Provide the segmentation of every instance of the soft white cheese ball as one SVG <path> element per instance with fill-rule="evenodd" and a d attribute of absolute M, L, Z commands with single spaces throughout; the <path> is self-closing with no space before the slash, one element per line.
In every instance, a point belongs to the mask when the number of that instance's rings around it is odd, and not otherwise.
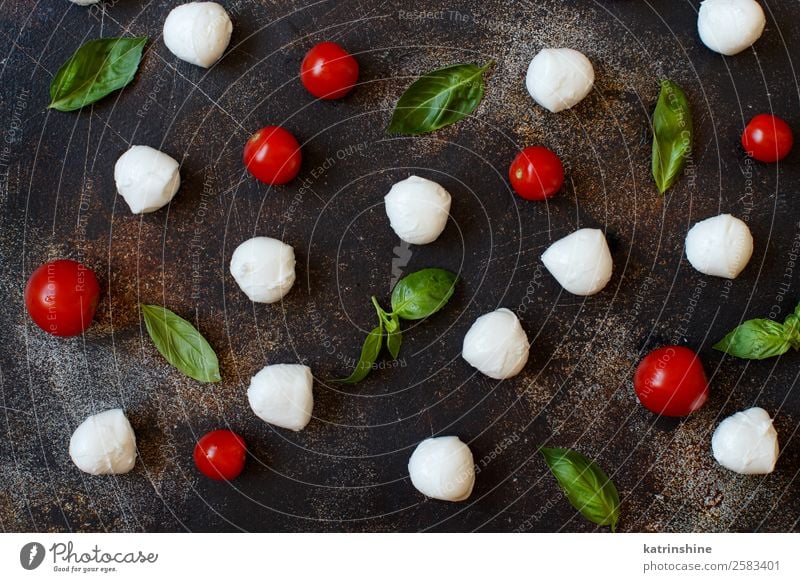
<path fill-rule="evenodd" d="M 87 418 L 77 427 L 70 439 L 69 454 L 75 464 L 80 470 L 94 475 L 109 474 L 123 474 L 128 472 L 134 467 L 136 456 L 136 441 L 134 432 L 122 409 L 111 409 Z"/>
<path fill-rule="evenodd" d="M 289 292 L 295 281 L 295 257 L 293 247 L 273 238 L 265 237 L 255 237 L 244 242 L 237 247 L 233 253 L 230 265 L 230 270 L 239 287 L 252 301 L 262 303 L 273 303 L 279 301 Z"/>
<path fill-rule="evenodd" d="M 756 42 L 762 34 L 766 23 L 765 15 L 759 3 L 754 0 L 705 0 L 700 6 L 698 17 L 698 32 L 703 43 L 710 49 L 724 55 L 734 55 L 746 49 Z"/>
<path fill-rule="evenodd" d="M 581 296 L 588 296 L 600 292 L 607 284 L 612 276 L 613 262 L 606 239 L 602 231 L 588 228 L 579 230 L 553 243 L 541 257 L 546 268 L 565 290 L 573 294 Z"/>
<path fill-rule="evenodd" d="M 742 221 L 728 214 L 723 214 L 699 222 L 692 227 L 686 236 L 685 245 L 687 258 L 694 268 L 704 274 L 732 279 L 736 278 L 747 265 L 753 253 L 753 238 L 747 225 Z"/>
<path fill-rule="evenodd" d="M 310 422 L 313 406 L 313 395 L 312 391 L 313 377 L 309 367 L 296 364 L 276 364 L 265 367 L 252 378 L 247 394 L 250 406 L 257 416 L 268 423 L 295 431 L 301 431 Z"/>
<path fill-rule="evenodd" d="M 233 26 L 229 16 L 222 6 L 214 2 L 193 2 L 175 7 L 169 14 L 163 26 L 163 38 L 168 49 L 181 60 L 206 68 L 210 67 L 222 56 L 230 41 Z"/>
<path fill-rule="evenodd" d="M 766 474 L 773 471 L 779 452 L 777 434 L 769 414 L 761 408 L 755 407 L 737 413 L 723 420 L 714 432 L 712 439 L 712 449 L 714 457 L 720 465 L 735 472 L 743 474 Z"/>
<path fill-rule="evenodd" d="M 540 105 L 554 113 L 573 107 L 586 97 L 592 89 L 595 78 L 593 66 L 586 56 L 577 50 L 566 48 L 547 48 L 541 50 L 531 61 L 527 71 L 526 80 L 526 87 L 532 98 Z"/>
<path fill-rule="evenodd" d="M 115 165 L 114 174 L 117 189 L 134 214 L 154 212 L 170 202 L 177 192 L 180 186 L 179 163 L 168 155 L 148 146 L 133 146 L 119 158 Z"/>
<path fill-rule="evenodd" d="M 100 2 L 102 0 L 69 0 L 72 2 L 78 5 L 82 6 L 86 6 Z"/>
<path fill-rule="evenodd" d="M 392 228 L 401 239 L 409 243 L 421 245 L 430 243 L 436 240 L 446 227 L 451 205 L 451 196 L 442 186 L 431 180 L 415 176 L 411 177 L 394 184 L 385 198 L 385 207 Z"/>
<path fill-rule="evenodd" d="M 517 375 L 527 363 L 530 345 L 527 336 L 515 314 L 507 308 L 502 308 L 479 317 L 473 324 L 464 338 L 462 348 L 462 357 L 471 365 L 487 376 L 496 379 L 506 379 Z"/>
<path fill-rule="evenodd" d="M 471 495 L 475 480 L 475 473 L 473 456 L 468 446 L 455 436 L 445 436 L 445 437 L 429 438 L 418 445 L 409 460 L 408 469 L 411 481 L 415 488 L 428 497 L 446 501 L 463 501 Z"/>

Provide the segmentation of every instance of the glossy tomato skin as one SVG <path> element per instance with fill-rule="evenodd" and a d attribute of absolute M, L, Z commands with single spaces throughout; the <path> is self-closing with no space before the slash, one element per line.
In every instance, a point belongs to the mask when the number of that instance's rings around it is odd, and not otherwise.
<path fill-rule="evenodd" d="M 555 195 L 562 188 L 564 181 L 564 170 L 562 162 L 556 154 L 547 148 L 539 146 L 524 148 L 513 161 L 509 169 L 509 179 L 514 190 L 523 198 L 527 200 L 545 200 Z"/>
<path fill-rule="evenodd" d="M 260 181 L 268 184 L 275 185 L 285 184 L 297 176 L 301 166 L 302 156 L 299 143 L 289 131 L 277 126 L 268 126 L 261 129 L 251 136 L 245 145 L 243 155 L 244 164 L 250 174 Z"/>
<path fill-rule="evenodd" d="M 742 146 L 749 155 L 759 161 L 770 163 L 776 162 L 784 158 L 790 153 L 794 142 L 792 129 L 782 118 L 768 114 L 761 114 L 754 117 L 746 127 L 742 135 Z"/>
<path fill-rule="evenodd" d="M 651 411 L 664 416 L 679 417 L 686 416 L 699 409 L 705 404 L 709 395 L 708 381 L 698 355 L 690 349 L 682 346 L 666 346 L 652 351 L 639 363 L 634 376 L 634 388 L 640 402 Z"/>
<path fill-rule="evenodd" d="M 43 264 L 32 273 L 26 285 L 24 296 L 26 308 L 33 321 L 43 330 L 53 335 L 65 337 L 79 335 L 89 327 L 94 316 L 100 298 L 100 287 L 94 272 L 80 263 L 72 260 L 62 259 Z"/>
<path fill-rule="evenodd" d="M 302 61 L 300 73 L 301 82 L 309 93 L 318 98 L 329 100 L 338 99 L 343 97 L 350 92 L 357 82 L 359 75 L 359 65 L 355 58 L 339 45 L 332 42 L 323 42 L 310 49 Z"/>
<path fill-rule="evenodd" d="M 200 438 L 194 449 L 194 461 L 199 471 L 209 478 L 216 480 L 231 480 L 239 476 L 244 467 L 246 458 L 246 446 L 243 438 L 230 430 L 221 429 L 209 432 Z"/>

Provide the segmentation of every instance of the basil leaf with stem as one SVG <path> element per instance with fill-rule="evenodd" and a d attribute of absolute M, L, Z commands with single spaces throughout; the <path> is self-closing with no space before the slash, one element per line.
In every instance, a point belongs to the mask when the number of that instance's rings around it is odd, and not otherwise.
<path fill-rule="evenodd" d="M 392 324 L 392 329 L 387 328 L 387 339 L 386 341 L 388 350 L 394 360 L 397 360 L 402 343 L 402 333 L 400 330 L 399 317 L 395 315 L 390 315 L 390 320 Z"/>
<path fill-rule="evenodd" d="M 156 348 L 169 363 L 186 375 L 201 382 L 217 382 L 221 380 L 217 356 L 207 341 L 194 326 L 165 307 L 141 304 L 140 307 L 147 330 Z"/>
<path fill-rule="evenodd" d="M 540 449 L 545 461 L 572 505 L 588 520 L 599 525 L 610 526 L 612 532 L 616 530 L 616 526 L 619 520 L 619 497 L 616 487 L 603 470 L 595 463 L 583 455 L 570 449 L 541 447 Z"/>
<path fill-rule="evenodd" d="M 798 316 L 799 304 L 794 313 L 788 316 L 783 324 L 767 319 L 754 319 L 746 321 L 727 334 L 723 339 L 713 346 L 716 349 L 739 358 L 760 360 L 781 355 L 788 352 L 790 348 L 800 349 L 800 320 Z"/>
<path fill-rule="evenodd" d="M 392 313 L 406 320 L 417 320 L 425 318 L 440 310 L 452 296 L 457 278 L 455 274 L 443 269 L 433 268 L 427 268 L 413 273 L 399 280 L 393 289 L 391 299 Z"/>
<path fill-rule="evenodd" d="M 393 134 L 416 135 L 431 132 L 454 123 L 471 114 L 479 105 L 484 95 L 483 73 L 493 64 L 491 61 L 482 67 L 472 64 L 459 64 L 432 71 L 421 76 L 412 83 L 401 96 L 396 105 L 387 133 Z"/>
<path fill-rule="evenodd" d="M 349 377 L 342 379 L 333 380 L 334 383 L 350 384 L 354 384 L 364 379 L 370 372 L 380 352 L 383 342 L 383 321 L 380 319 L 379 326 L 373 329 L 368 335 L 363 345 L 360 358 L 355 368 Z"/>
<path fill-rule="evenodd" d="M 674 184 L 684 167 L 685 163 L 691 152 L 693 133 L 691 112 L 687 97 L 679 85 L 669 80 L 662 80 L 660 93 L 653 117 L 652 173 L 659 191 L 662 194 Z"/>
<path fill-rule="evenodd" d="M 51 101 L 48 107 L 66 112 L 80 109 L 99 100 L 114 91 L 123 88 L 132 81 L 138 69 L 147 37 L 121 37 L 119 38 L 103 38 L 91 40 L 80 47 L 61 67 L 51 83 L 50 90 Z"/>

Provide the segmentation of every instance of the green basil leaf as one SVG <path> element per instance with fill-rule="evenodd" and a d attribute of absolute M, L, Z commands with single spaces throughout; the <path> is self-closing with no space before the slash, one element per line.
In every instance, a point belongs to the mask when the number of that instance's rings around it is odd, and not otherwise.
<path fill-rule="evenodd" d="M 214 351 L 205 339 L 193 325 L 166 308 L 159 306 L 141 304 L 141 309 L 147 330 L 157 349 L 168 362 L 186 375 L 201 382 L 217 382 L 221 380 L 218 363 L 218 359 Z"/>
<path fill-rule="evenodd" d="M 63 111 L 73 111 L 95 102 L 116 90 L 123 88 L 133 80 L 141 59 L 144 46 L 148 39 L 145 37 L 102 38 L 89 41 L 79 48 L 62 66 L 51 83 L 50 90 L 51 102 L 48 107 Z"/>
<path fill-rule="evenodd" d="M 572 505 L 588 520 L 599 525 L 610 526 L 614 532 L 619 519 L 619 496 L 616 488 L 606 474 L 597 464 L 578 452 L 567 449 L 542 447 L 540 450 L 548 466 Z"/>
<path fill-rule="evenodd" d="M 792 328 L 768 319 L 754 319 L 745 322 L 726 335 L 714 348 L 739 358 L 748 359 L 764 359 L 781 355 L 787 352 L 791 346 L 792 334 Z"/>
<path fill-rule="evenodd" d="M 352 373 L 348 378 L 333 380 L 334 383 L 350 384 L 354 384 L 361 381 L 371 372 L 373 365 L 377 358 L 381 349 L 383 341 L 383 323 L 381 321 L 378 327 L 374 328 L 368 335 L 364 343 L 359 361 Z"/>
<path fill-rule="evenodd" d="M 399 323 L 399 317 L 395 315 L 390 316 L 391 328 L 387 326 L 387 347 L 394 361 L 398 358 L 403 338 Z"/>
<path fill-rule="evenodd" d="M 392 291 L 391 302 L 393 314 L 407 320 L 418 320 L 427 317 L 441 309 L 452 296 L 457 278 L 455 274 L 445 270 L 436 268 L 427 268 L 413 273 L 399 280 Z"/>
<path fill-rule="evenodd" d="M 796 350 L 800 350 L 800 313 L 795 314 L 789 315 L 784 322 L 785 333 L 792 347 Z M 798 309 L 800 309 L 799 305 Z"/>
<path fill-rule="evenodd" d="M 461 64 L 450 66 L 424 74 L 412 83 L 399 99 L 395 109 L 387 132 L 393 134 L 416 135 L 431 132 L 454 123 L 471 114 L 478 106 L 484 95 L 483 73 L 491 66 L 491 62 L 483 67 L 472 64 Z"/>
<path fill-rule="evenodd" d="M 657 187 L 662 194 L 673 185 L 680 174 L 691 152 L 693 132 L 691 112 L 687 98 L 680 86 L 670 80 L 662 80 L 660 93 L 653 117 L 653 129 L 654 135 L 652 151 L 652 171 Z"/>

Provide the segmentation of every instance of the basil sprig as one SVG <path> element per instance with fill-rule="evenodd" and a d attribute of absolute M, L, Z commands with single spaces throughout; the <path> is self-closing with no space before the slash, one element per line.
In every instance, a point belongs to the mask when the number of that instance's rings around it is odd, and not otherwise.
<path fill-rule="evenodd" d="M 423 319 L 439 311 L 448 301 L 453 294 L 457 276 L 453 273 L 439 268 L 427 268 L 413 273 L 399 280 L 393 290 L 391 300 L 392 312 L 386 312 L 380 305 L 375 296 L 371 298 L 378 317 L 378 325 L 368 335 L 364 343 L 359 360 L 350 376 L 332 381 L 337 383 L 354 384 L 364 379 L 373 368 L 386 336 L 386 346 L 393 359 L 398 358 L 403 338 L 399 320 L 418 320 Z"/>
<path fill-rule="evenodd" d="M 603 470 L 595 463 L 583 455 L 570 449 L 542 447 L 540 450 L 548 466 L 573 507 L 579 511 L 584 517 L 595 524 L 611 527 L 612 532 L 616 530 L 616 526 L 619 520 L 619 497 L 616 487 Z"/>
<path fill-rule="evenodd" d="M 673 185 L 683 169 L 686 161 L 691 152 L 693 133 L 691 110 L 686 95 L 679 85 L 669 80 L 662 80 L 660 93 L 653 117 L 652 173 L 659 191 L 662 194 Z"/>
<path fill-rule="evenodd" d="M 62 66 L 52 81 L 50 88 L 51 101 L 49 107 L 65 112 L 76 110 L 99 100 L 114 91 L 123 88 L 133 80 L 141 59 L 144 46 L 148 39 L 145 37 L 102 38 L 89 41 L 79 48 Z"/>
<path fill-rule="evenodd" d="M 452 124 L 471 114 L 478 106 L 484 95 L 483 73 L 493 64 L 491 62 L 482 67 L 472 64 L 459 64 L 450 66 L 424 74 L 412 83 L 399 99 L 387 131 L 390 134 L 416 135 L 431 132 Z"/>
<path fill-rule="evenodd" d="M 221 380 L 217 356 L 207 341 L 193 325 L 166 308 L 160 306 L 140 304 L 140 306 L 147 330 L 156 348 L 169 363 L 186 375 L 201 382 L 217 382 Z"/>
<path fill-rule="evenodd" d="M 798 305 L 794 313 L 789 315 L 782 324 L 778 322 L 766 319 L 754 319 L 746 321 L 727 334 L 722 340 L 713 346 L 716 349 L 739 358 L 760 360 L 781 355 L 788 352 L 790 348 L 800 349 L 800 305 Z"/>

